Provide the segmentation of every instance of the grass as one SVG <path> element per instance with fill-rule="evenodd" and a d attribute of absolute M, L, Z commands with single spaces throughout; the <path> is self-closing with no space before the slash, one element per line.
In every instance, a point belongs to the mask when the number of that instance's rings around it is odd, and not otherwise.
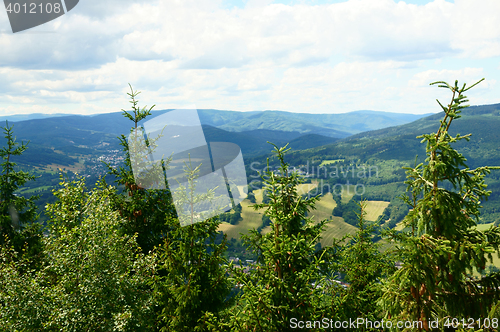
<path fill-rule="evenodd" d="M 341 200 L 342 204 L 347 204 L 355 194 L 355 185 L 349 185 L 343 184 L 342 187 Z"/>
<path fill-rule="evenodd" d="M 339 217 L 332 216 L 332 211 L 336 206 L 336 202 L 335 202 L 331 193 L 328 193 L 321 198 L 316 204 L 316 209 L 309 212 L 309 216 L 310 216 L 317 222 L 324 220 L 328 220 L 320 242 L 323 247 L 327 246 L 331 246 L 334 238 L 337 239 L 343 238 L 342 237 L 347 234 L 352 234 L 356 232 L 357 228 L 344 222 L 343 218 Z"/>
<path fill-rule="evenodd" d="M 20 188 L 20 189 L 15 192 L 17 193 L 24 194 L 31 193 L 35 193 L 38 191 L 45 191 L 49 190 L 53 188 L 53 186 L 39 186 L 41 187 L 31 188 L 32 189 L 24 188 Z"/>
<path fill-rule="evenodd" d="M 344 159 L 336 159 L 334 160 L 323 160 L 319 166 L 323 166 L 331 164 L 335 164 L 335 163 L 344 161 Z"/>
<path fill-rule="evenodd" d="M 366 214 L 365 219 L 369 221 L 376 221 L 378 217 L 382 214 L 384 210 L 389 204 L 389 202 L 383 201 L 367 201 L 366 204 Z"/>
<path fill-rule="evenodd" d="M 234 225 L 227 223 L 223 223 L 219 226 L 219 230 L 227 234 L 228 239 L 234 238 L 239 240 L 240 236 L 240 233 L 244 234 L 248 234 L 251 229 L 257 228 L 262 225 L 262 219 L 263 211 L 256 211 L 251 207 L 253 204 L 247 198 L 240 203 L 242 207 L 242 214 L 241 212 L 242 220 L 238 224 Z"/>
<path fill-rule="evenodd" d="M 69 165 L 65 165 L 51 164 L 44 167 L 46 168 L 41 170 L 52 172 L 51 173 L 55 172 L 57 173 L 60 169 L 64 171 L 65 172 L 69 171 L 74 172 L 78 172 L 84 169 L 85 167 L 83 163 L 79 162 L 75 162 L 73 165 L 67 166 Z"/>
<path fill-rule="evenodd" d="M 332 212 L 336 205 L 331 192 L 322 197 L 316 204 L 316 208 L 308 213 L 315 221 L 328 220 L 324 232 L 320 241 L 323 247 L 331 245 L 334 238 L 339 239 L 348 234 L 352 234 L 356 232 L 357 228 L 344 222 L 342 217 L 332 217 Z M 219 230 L 223 231 L 230 238 L 239 239 L 240 233 L 244 234 L 248 234 L 249 230 L 256 228 L 261 227 L 263 211 L 256 211 L 250 206 L 254 205 L 246 199 L 241 202 L 242 208 L 242 220 L 236 225 L 231 225 L 228 223 L 224 223 L 219 226 Z M 367 221 L 372 217 L 375 221 L 389 203 L 382 201 L 367 201 Z M 299 192 L 306 192 L 317 187 L 318 183 L 302 184 L 297 188 Z M 253 190 L 257 203 L 261 203 L 263 189 Z M 342 198 L 348 197 L 350 199 L 353 195 L 353 189 L 344 188 L 348 191 L 342 193 Z M 270 230 L 269 226 L 262 230 L 261 234 L 267 234 Z"/>
<path fill-rule="evenodd" d="M 322 247 L 331 246 L 333 242 L 333 239 L 339 239 L 348 234 L 353 234 L 357 231 L 357 227 L 348 224 L 343 221 L 343 218 L 333 216 L 331 221 L 326 224 L 325 230 L 322 235 L 322 239 L 320 241 Z"/>
<path fill-rule="evenodd" d="M 246 195 L 246 193 L 244 191 L 244 187 L 246 186 L 237 186 L 238 191 L 241 198 L 242 197 Z"/>
<path fill-rule="evenodd" d="M 262 203 L 263 199 L 263 189 L 257 189 L 259 190 L 254 190 L 253 192 L 256 199 L 256 201 L 258 204 Z"/>
<path fill-rule="evenodd" d="M 490 227 L 494 225 L 494 223 L 488 223 L 486 224 L 478 224 L 476 227 L 477 230 L 482 231 L 488 230 Z"/>
<path fill-rule="evenodd" d="M 306 194 L 310 191 L 317 188 L 318 186 L 318 182 L 314 182 L 310 183 L 306 183 L 300 184 L 297 186 L 297 191 L 299 194 L 300 195 Z"/>
<path fill-rule="evenodd" d="M 330 219 L 330 216 L 332 216 L 332 212 L 333 210 L 336 206 L 336 202 L 334 201 L 331 193 L 329 193 L 325 195 L 316 203 L 316 209 L 313 210 L 309 212 L 309 216 L 313 216 L 314 221 L 318 221 L 326 219 Z"/>

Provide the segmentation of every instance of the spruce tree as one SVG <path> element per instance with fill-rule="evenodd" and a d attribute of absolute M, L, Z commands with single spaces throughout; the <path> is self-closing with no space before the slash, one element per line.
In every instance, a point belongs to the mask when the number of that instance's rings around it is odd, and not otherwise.
<path fill-rule="evenodd" d="M 156 252 L 159 271 L 154 283 L 155 290 L 159 298 L 161 331 L 174 331 L 178 332 L 205 331 L 209 328 L 204 322 L 206 317 L 213 319 L 229 304 L 226 300 L 232 288 L 226 275 L 224 254 L 227 248 L 227 242 L 225 234 L 221 242 L 217 243 L 218 228 L 221 223 L 217 216 L 205 219 L 201 210 L 194 216 L 192 207 L 184 211 L 178 211 L 178 218 L 167 220 L 172 228 Z M 214 203 L 216 199 L 213 189 L 209 190 L 203 194 L 196 194 L 196 187 L 200 165 L 193 167 L 190 160 L 185 166 L 184 171 L 187 183 L 179 186 L 173 194 L 174 199 L 178 200 L 176 206 L 193 206 L 202 202 Z"/>
<path fill-rule="evenodd" d="M 248 271 L 244 271 L 243 267 L 231 266 L 234 282 L 241 287 L 242 294 L 231 314 L 230 322 L 216 328 L 220 331 L 223 327 L 236 331 L 294 331 L 294 321 L 320 320 L 325 317 L 333 318 L 332 314 L 335 310 L 330 302 L 325 300 L 324 293 L 327 286 L 327 281 L 320 268 L 324 260 L 322 255 L 316 253 L 315 247 L 319 240 L 326 221 L 316 223 L 305 214 L 314 208 L 315 203 L 320 197 L 304 198 L 297 192 L 297 186 L 305 180 L 296 172 L 291 172 L 285 160 L 286 146 L 281 148 L 275 147 L 275 154 L 280 163 L 279 171 L 273 171 L 268 167 L 262 177 L 269 202 L 254 205 L 254 209 L 264 209 L 264 214 L 271 218 L 271 231 L 264 236 L 254 229 L 248 236 L 242 237 L 245 244 L 259 256 L 257 262 L 249 267 Z"/>
<path fill-rule="evenodd" d="M 380 321 L 383 316 L 377 305 L 377 301 L 381 295 L 381 290 L 380 281 L 395 271 L 394 263 L 388 255 L 380 251 L 381 244 L 373 242 L 372 236 L 374 235 L 376 226 L 372 223 L 367 222 L 364 217 L 366 213 L 366 201 L 357 202 L 360 212 L 356 214 L 358 218 L 358 229 L 354 235 L 349 235 L 338 241 L 335 241 L 335 246 L 338 246 L 340 251 L 340 257 L 338 265 L 333 265 L 337 270 L 345 275 L 345 280 L 350 286 L 343 292 L 341 308 L 345 318 L 361 318 L 371 321 Z M 358 327 L 359 331 L 372 330 L 363 326 Z M 338 244 L 347 240 L 349 240 L 344 246 Z"/>
<path fill-rule="evenodd" d="M 162 242 L 165 235 L 170 229 L 165 222 L 165 216 L 175 217 L 175 211 L 168 188 L 164 189 L 146 189 L 146 183 L 137 183 L 133 170 L 149 168 L 149 175 L 154 178 L 157 172 L 163 172 L 164 167 L 168 166 L 168 159 L 150 168 L 145 159 L 146 152 L 134 146 L 139 139 L 130 141 L 132 147 L 124 134 L 119 139 L 125 155 L 124 164 L 116 169 L 107 163 L 109 173 L 114 176 L 119 189 L 123 189 L 122 194 L 112 196 L 113 204 L 125 221 L 122 226 L 125 234 L 132 235 L 137 234 L 137 241 L 143 252 L 147 253 Z M 131 137 L 142 137 L 143 133 L 138 123 L 150 115 L 154 105 L 148 108 L 144 105 L 141 109 L 136 98 L 141 92 L 135 91 L 129 84 L 131 91 L 128 95 L 133 108 L 131 113 L 122 109 L 123 115 L 134 123 L 131 132 Z M 154 145 L 157 138 L 148 138 L 148 143 L 151 149 L 154 149 Z M 142 163 L 134 166 L 133 163 Z"/>
<path fill-rule="evenodd" d="M 483 80 L 468 87 L 459 85 L 456 80 L 454 86 L 442 81 L 431 83 L 450 90 L 453 96 L 447 107 L 438 102 L 444 112 L 443 118 L 436 133 L 419 136 L 426 145 L 427 157 L 423 163 L 407 168 L 407 194 L 402 197 L 412 209 L 402 221 L 407 230 L 402 232 L 390 231 L 390 239 L 395 243 L 402 266 L 384 285 L 384 293 L 380 302 L 387 314 L 386 319 L 393 319 L 395 325 L 397 321 L 418 321 L 419 324 L 406 330 L 430 330 L 436 328 L 435 320 L 439 320 L 439 329 L 473 326 L 472 322 L 483 324 L 491 309 L 492 304 L 500 298 L 500 273 L 493 273 L 480 279 L 471 278 L 474 271 L 484 269 L 488 260 L 492 261 L 492 253 L 499 252 L 500 238 L 500 231 L 496 226 L 484 231 L 476 230 L 476 225 L 480 214 L 481 202 L 489 197 L 484 178 L 494 167 L 479 167 L 471 170 L 466 164 L 466 158 L 450 145 L 456 142 L 470 139 L 470 134 L 451 136 L 449 132 L 452 122 L 460 117 L 461 110 L 468 107 L 465 92 Z M 459 324 L 453 321 L 453 317 L 459 319 Z M 467 326 L 461 326 L 464 318 Z"/>
<path fill-rule="evenodd" d="M 28 198 L 15 194 L 15 191 L 22 187 L 26 182 L 34 180 L 35 176 L 27 172 L 16 169 L 17 164 L 12 160 L 17 156 L 21 156 L 23 152 L 27 149 L 28 143 L 17 143 L 13 133 L 13 127 L 6 122 L 6 126 L 2 128 L 5 135 L 5 146 L 0 149 L 0 157 L 2 158 L 0 180 L 0 245 L 5 245 L 7 242 L 11 244 L 17 252 L 27 251 L 31 255 L 36 255 L 41 252 L 41 227 L 36 222 L 38 215 L 36 211 L 35 201 L 39 196 L 32 196 Z"/>

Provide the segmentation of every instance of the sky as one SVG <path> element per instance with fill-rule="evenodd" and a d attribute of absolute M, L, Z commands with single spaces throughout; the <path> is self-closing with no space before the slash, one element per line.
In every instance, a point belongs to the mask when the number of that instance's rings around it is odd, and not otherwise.
<path fill-rule="evenodd" d="M 199 109 L 215 109 L 240 111 L 277 110 L 305 113 L 344 113 L 359 110 L 422 114 L 441 111 L 435 99 L 449 104 L 450 92 L 428 84 L 440 80 L 471 84 L 484 77 L 485 81 L 467 92 L 471 105 L 500 103 L 500 27 L 498 23 L 500 4 L 499 0 L 405 0 L 158 0 L 81 0 L 74 9 L 53 21 L 22 32 L 12 33 L 5 8 L 0 8 L 0 115 L 44 113 L 95 114 L 129 109 L 129 82 L 139 92 L 139 106 L 156 104 L 155 109 L 181 108 L 190 104 Z"/>

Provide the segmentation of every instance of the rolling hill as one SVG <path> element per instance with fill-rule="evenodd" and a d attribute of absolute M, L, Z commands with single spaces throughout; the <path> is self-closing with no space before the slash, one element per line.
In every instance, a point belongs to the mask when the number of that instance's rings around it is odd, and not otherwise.
<path fill-rule="evenodd" d="M 270 151 L 271 147 L 267 142 L 283 145 L 289 142 L 294 150 L 312 148 L 335 142 L 341 137 L 346 137 L 365 128 L 378 128 L 412 120 L 422 116 L 404 114 L 364 111 L 341 114 L 304 114 L 275 111 L 253 112 L 240 112 L 203 109 L 198 112 L 207 141 L 219 141 L 238 143 L 246 157 L 256 156 Z M 52 159 L 57 165 L 71 165 L 75 160 L 76 155 L 98 153 L 105 150 L 121 150 L 117 136 L 128 133 L 132 124 L 119 112 L 87 116 L 58 114 L 52 117 L 42 114 L 24 115 L 4 117 L 13 120 L 28 118 L 28 120 L 10 122 L 14 127 L 14 133 L 18 141 L 30 141 L 30 150 L 18 161 L 25 165 L 48 165 Z M 164 114 L 170 110 L 152 111 L 153 116 Z"/>
<path fill-rule="evenodd" d="M 368 178 L 361 178 L 350 172 L 346 178 L 341 174 L 336 178 L 329 177 L 325 180 L 331 185 L 348 181 L 352 184 L 357 183 L 364 186 L 365 194 L 372 197 L 383 197 L 387 200 L 395 201 L 397 196 L 404 193 L 405 171 L 401 168 L 415 165 L 415 156 L 419 156 L 417 162 L 422 162 L 426 157 L 425 146 L 417 136 L 434 132 L 438 129 L 441 114 L 435 114 L 403 125 L 372 131 L 357 134 L 328 145 L 305 150 L 292 152 L 288 157 L 293 165 L 300 165 L 309 160 L 314 165 L 327 160 L 339 160 L 334 164 L 326 166 L 331 169 L 335 167 L 347 169 L 360 169 L 364 167 L 375 167 L 378 175 Z M 463 135 L 471 134 L 470 141 L 463 140 L 452 145 L 466 157 L 468 166 L 474 168 L 481 166 L 500 166 L 500 104 L 473 106 L 462 111 L 462 117 L 454 121 L 449 133 L 454 136 L 458 133 Z M 494 222 L 500 223 L 500 171 L 494 170 L 486 178 L 487 188 L 493 192 L 488 200 L 482 203 L 483 207 L 480 221 L 485 223 Z"/>

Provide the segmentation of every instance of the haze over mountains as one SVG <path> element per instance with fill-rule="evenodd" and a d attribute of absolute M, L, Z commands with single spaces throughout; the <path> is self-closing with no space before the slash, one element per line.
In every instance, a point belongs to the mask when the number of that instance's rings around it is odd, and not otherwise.
<path fill-rule="evenodd" d="M 294 113 L 279 111 L 268 111 L 242 112 L 205 109 L 198 111 L 207 141 L 226 141 L 238 144 L 246 155 L 256 155 L 269 150 L 268 141 L 278 144 L 284 144 L 290 142 L 290 146 L 295 149 L 304 149 L 332 143 L 339 139 L 368 130 L 374 130 L 407 123 L 426 116 L 422 115 L 391 113 L 371 111 L 361 111 L 339 114 L 314 114 Z M 128 133 L 131 127 L 131 122 L 123 116 L 121 112 L 85 116 L 81 115 L 63 115 L 59 114 L 52 116 L 42 114 L 3 116 L 2 121 L 8 120 L 15 124 L 15 134 L 19 140 L 30 141 L 31 147 L 59 148 L 77 147 L 81 149 L 93 149 L 105 147 L 119 149 L 117 136 Z M 152 115 L 149 120 L 170 110 L 152 111 Z"/>
<path fill-rule="evenodd" d="M 296 113 L 281 111 L 259 111 L 247 112 L 225 111 L 210 109 L 202 109 L 198 111 L 202 124 L 220 128 L 227 131 L 236 132 L 259 130 L 263 129 L 267 130 L 317 134 L 337 138 L 343 138 L 361 132 L 395 126 L 408 123 L 431 114 L 411 114 L 370 111 L 358 111 L 336 114 L 318 114 Z M 0 116 L 1 123 L 6 120 L 15 122 L 44 119 L 43 123 L 52 124 L 56 123 L 61 125 L 72 126 L 78 125 L 82 130 L 93 130 L 117 134 L 125 133 L 130 127 L 127 119 L 123 118 L 120 112 L 115 112 L 88 116 L 57 114 L 43 114 L 39 113 L 4 116 Z M 152 111 L 152 118 L 165 113 L 171 110 Z"/>

